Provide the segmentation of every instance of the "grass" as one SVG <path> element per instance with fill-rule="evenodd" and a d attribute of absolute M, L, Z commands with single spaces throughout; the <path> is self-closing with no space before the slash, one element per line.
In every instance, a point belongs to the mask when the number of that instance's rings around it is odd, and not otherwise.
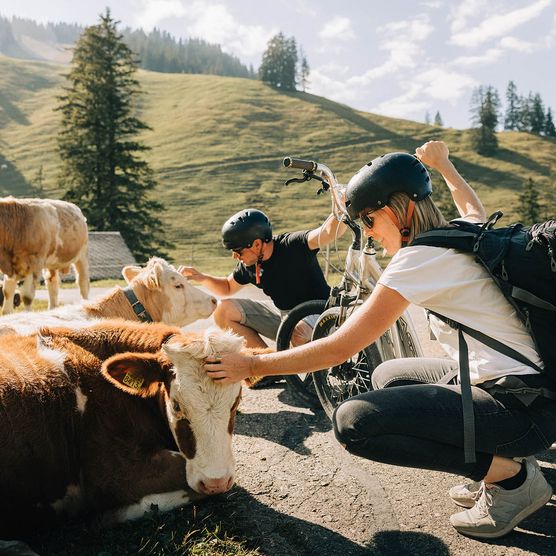
<path fill-rule="evenodd" d="M 449 145 L 456 165 L 477 190 L 490 212 L 500 208 L 508 215 L 507 222 L 516 218 L 517 194 L 530 176 L 541 192 L 549 214 L 554 214 L 556 203 L 555 163 L 556 141 L 524 133 L 506 132 L 499 134 L 500 152 L 490 159 L 470 151 L 468 132 L 441 128 L 357 111 L 324 98 L 305 93 L 280 93 L 254 80 L 203 75 L 161 74 L 141 70 L 138 74 L 144 94 L 140 102 L 140 116 L 154 129 L 140 138 L 152 148 L 146 156 L 158 179 L 158 188 L 152 193 L 165 204 L 166 210 L 162 217 L 168 238 L 176 245 L 169 255 L 178 264 L 192 264 L 207 272 L 224 275 L 233 269 L 233 263 L 220 244 L 220 227 L 229 215 L 246 206 L 261 208 L 268 213 L 277 231 L 311 228 L 319 224 L 328 213 L 329 201 L 325 196 L 317 197 L 315 182 L 284 187 L 284 180 L 294 175 L 281 167 L 282 156 L 291 155 L 316 159 L 330 166 L 344 183 L 363 164 L 381 153 L 394 150 L 412 151 L 427 139 L 445 139 Z M 58 114 L 53 111 L 64 82 L 62 75 L 68 68 L 51 64 L 14 60 L 0 56 L 0 162 L 8 166 L 0 172 L 0 194 L 38 195 L 35 176 L 42 164 L 45 189 L 43 195 L 58 197 L 63 193 L 56 187 L 56 176 L 59 163 L 56 152 Z M 437 175 L 432 182 L 436 187 L 445 187 Z"/>
<path fill-rule="evenodd" d="M 100 530 L 94 526 L 82 522 L 51 529 L 29 539 L 30 545 L 41 554 L 52 556 L 71 556 L 78 554 L 85 556 L 117 556 L 130 555 L 161 556 L 165 555 L 180 556 L 260 556 L 258 549 L 248 547 L 246 541 L 230 534 L 210 511 L 205 510 L 204 507 L 189 506 L 164 514 L 159 514 L 155 511 L 149 513 L 143 519 Z"/>

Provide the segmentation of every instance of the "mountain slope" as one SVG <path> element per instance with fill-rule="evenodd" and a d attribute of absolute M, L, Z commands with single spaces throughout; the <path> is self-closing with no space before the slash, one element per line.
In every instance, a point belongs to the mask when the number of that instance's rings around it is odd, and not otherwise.
<path fill-rule="evenodd" d="M 341 181 L 346 181 L 361 166 L 375 156 L 393 150 L 412 151 L 426 140 L 442 137 L 449 144 L 454 162 L 463 174 L 475 187 L 489 210 L 501 209 L 514 218 L 517 192 L 530 176 L 543 192 L 554 213 L 556 194 L 555 173 L 556 141 L 527 134 L 511 132 L 499 134 L 501 149 L 496 157 L 484 158 L 469 150 L 467 133 L 360 112 L 321 97 L 303 93 L 281 93 L 253 80 L 202 75 L 164 74 L 141 71 L 137 73 L 144 92 L 140 105 L 140 116 L 154 129 L 141 137 L 153 149 L 146 155 L 160 183 L 153 194 L 166 204 L 167 210 L 162 216 L 170 238 L 177 245 L 172 255 L 177 262 L 194 263 L 205 269 L 230 269 L 232 264 L 221 259 L 227 255 L 220 246 L 219 231 L 224 219 L 242 207 L 255 206 L 268 212 L 277 231 L 317 226 L 328 211 L 328 199 L 315 196 L 316 182 L 283 188 L 283 182 L 294 175 L 282 168 L 281 159 L 287 155 L 313 158 L 330 166 Z M 59 197 L 64 193 L 56 188 L 56 174 L 59 163 L 56 152 L 58 115 L 53 109 L 64 84 L 63 73 L 68 70 L 60 66 L 0 57 L 0 195 L 37 195 L 37 174 L 41 166 L 45 196 Z M 442 181 L 436 175 L 432 184 L 443 188 Z"/>

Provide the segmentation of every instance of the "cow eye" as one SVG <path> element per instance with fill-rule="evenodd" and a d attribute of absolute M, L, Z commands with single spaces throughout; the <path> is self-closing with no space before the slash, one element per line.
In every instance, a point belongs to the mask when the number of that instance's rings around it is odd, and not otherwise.
<path fill-rule="evenodd" d="M 173 404 L 173 408 L 175 412 L 179 412 L 181 411 L 180 406 L 178 402 L 174 402 Z"/>

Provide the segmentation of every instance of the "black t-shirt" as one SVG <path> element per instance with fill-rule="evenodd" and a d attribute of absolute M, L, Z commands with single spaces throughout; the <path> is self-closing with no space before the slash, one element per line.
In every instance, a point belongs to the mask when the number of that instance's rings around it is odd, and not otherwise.
<path fill-rule="evenodd" d="M 261 276 L 260 283 L 257 287 L 262 288 L 280 310 L 289 310 L 302 302 L 315 299 L 328 299 L 330 289 L 324 277 L 316 256 L 320 249 L 310 250 L 307 241 L 309 231 L 299 231 L 301 232 L 286 233 L 275 236 L 273 252 L 269 259 L 261 263 Z M 247 267 L 240 261 L 233 273 L 234 280 L 243 285 L 250 283 L 256 285 L 255 265 Z"/>

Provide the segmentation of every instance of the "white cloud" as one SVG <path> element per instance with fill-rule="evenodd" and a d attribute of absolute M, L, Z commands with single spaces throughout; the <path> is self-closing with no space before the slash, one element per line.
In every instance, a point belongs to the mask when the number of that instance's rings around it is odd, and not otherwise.
<path fill-rule="evenodd" d="M 428 16 L 422 15 L 412 19 L 388 23 L 378 31 L 386 37 L 379 49 L 388 51 L 388 58 L 380 65 L 370 69 L 360 76 L 352 77 L 348 82 L 354 86 L 363 86 L 379 78 L 394 74 L 403 69 L 413 67 L 418 59 L 421 64 L 424 60 L 424 51 L 421 44 L 426 40 L 433 31 L 433 27 L 430 23 Z"/>
<path fill-rule="evenodd" d="M 554 0 L 539 0 L 528 6 L 511 11 L 502 15 L 492 15 L 485 17 L 485 13 L 496 6 L 488 5 L 481 0 L 468 0 L 463 2 L 456 11 L 452 24 L 453 33 L 450 42 L 457 45 L 470 47 L 477 46 L 489 40 L 503 36 L 526 23 L 538 17 L 546 8 L 552 4 Z M 470 17 L 481 18 L 481 22 L 474 26 L 469 25 L 467 21 Z"/>
<path fill-rule="evenodd" d="M 520 52 L 527 53 L 531 53 L 536 51 L 543 47 L 540 42 L 536 43 L 529 41 L 525 41 L 512 36 L 507 36 L 502 38 L 500 42 L 500 46 L 505 50 L 514 50 Z"/>
<path fill-rule="evenodd" d="M 451 27 L 452 33 L 458 33 L 466 28 L 468 19 L 478 15 L 484 15 L 491 3 L 487 0 L 461 0 L 452 10 L 452 14 L 450 19 L 452 20 Z"/>
<path fill-rule="evenodd" d="M 499 48 L 492 48 L 485 51 L 481 54 L 469 56 L 461 56 L 451 61 L 450 65 L 457 68 L 463 66 L 468 68 L 489 65 L 499 60 L 503 53 L 503 49 Z"/>
<path fill-rule="evenodd" d="M 310 91 L 315 94 L 340 102 L 348 104 L 354 102 L 361 94 L 361 89 L 353 86 L 344 80 L 333 77 L 338 75 L 334 67 L 326 65 L 312 70 L 310 76 Z"/>
<path fill-rule="evenodd" d="M 186 13 L 185 8 L 179 0 L 140 0 L 139 12 L 133 18 L 134 24 L 149 32 L 163 20 L 172 17 L 183 17 Z"/>
<path fill-rule="evenodd" d="M 209 42 L 221 44 L 223 48 L 237 54 L 251 57 L 260 54 L 265 50 L 268 40 L 277 33 L 277 29 L 260 25 L 252 26 L 242 24 L 233 16 L 224 4 L 207 4 L 201 1 L 195 1 L 188 12 L 188 17 L 192 20 L 186 27 L 187 35 L 203 38 Z"/>
<path fill-rule="evenodd" d="M 468 74 L 441 67 L 434 67 L 427 70 L 419 72 L 415 77 L 415 81 L 423 86 L 423 93 L 430 98 L 448 102 L 454 105 L 464 96 L 466 96 L 479 83 L 473 77 Z"/>
<path fill-rule="evenodd" d="M 399 90 L 405 91 L 400 95 L 383 101 L 370 108 L 371 111 L 394 117 L 404 117 L 419 120 L 426 111 L 432 112 L 436 111 L 439 104 L 444 102 L 455 106 L 470 94 L 471 90 L 478 85 L 477 81 L 469 75 L 446 68 L 432 67 L 407 76 L 403 79 L 399 79 Z"/>
<path fill-rule="evenodd" d="M 346 17 L 339 16 L 335 16 L 327 23 L 319 33 L 319 36 L 324 39 L 331 40 L 342 40 L 344 41 L 351 40 L 355 38 L 350 19 Z"/>
<path fill-rule="evenodd" d="M 260 56 L 265 49 L 269 39 L 278 32 L 277 28 L 264 25 L 244 25 L 230 11 L 226 5 L 217 2 L 211 3 L 199 0 L 139 0 L 138 14 L 133 18 L 137 24 L 147 30 L 151 29 L 161 21 L 168 18 L 182 19 L 184 32 L 182 34 L 186 36 L 201 38 L 209 42 L 220 44 L 223 49 L 239 56 L 252 57 Z"/>
<path fill-rule="evenodd" d="M 369 109 L 372 112 L 379 113 L 385 115 L 398 118 L 415 118 L 419 114 L 424 114 L 429 107 L 428 102 L 424 99 L 422 94 L 423 90 L 422 84 L 413 83 L 406 92 L 398 96 L 381 102 Z"/>
<path fill-rule="evenodd" d="M 421 5 L 427 8 L 434 9 L 438 9 L 444 6 L 444 4 L 443 0 L 428 0 L 420 2 Z"/>

